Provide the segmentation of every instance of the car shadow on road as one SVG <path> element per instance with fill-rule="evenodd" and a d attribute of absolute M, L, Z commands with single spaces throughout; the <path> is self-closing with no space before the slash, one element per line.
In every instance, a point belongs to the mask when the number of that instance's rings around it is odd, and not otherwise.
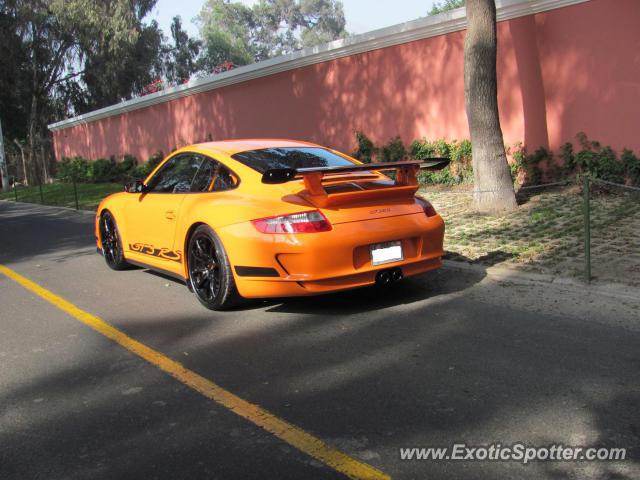
<path fill-rule="evenodd" d="M 374 286 L 364 287 L 347 291 L 306 297 L 295 297 L 268 301 L 263 306 L 269 312 L 295 313 L 321 315 L 348 315 L 380 310 L 405 305 L 410 305 L 437 296 L 458 292 L 470 287 L 484 278 L 485 274 L 479 272 L 470 274 L 460 275 L 447 270 L 437 270 L 414 277 L 406 278 L 399 282 L 385 287 Z"/>
<path fill-rule="evenodd" d="M 230 311 L 248 311 L 262 309 L 271 312 L 293 313 L 327 315 L 345 315 L 383 309 L 401 305 L 407 305 L 427 299 L 435 295 L 447 294 L 461 291 L 481 281 L 486 275 L 483 271 L 461 274 L 441 269 L 422 274 L 414 277 L 405 278 L 400 282 L 383 287 L 373 285 L 340 292 L 300 297 L 261 299 L 248 299 Z M 185 282 L 165 273 L 139 267 L 135 267 L 147 273 L 186 288 Z M 499 258 L 503 252 L 498 251 L 487 254 L 492 258 Z M 468 259 L 460 257 L 464 261 Z"/>
<path fill-rule="evenodd" d="M 346 315 L 378 310 L 403 305 L 408 305 L 428 299 L 438 295 L 451 294 L 465 290 L 480 282 L 486 277 L 486 273 L 480 270 L 463 274 L 443 268 L 412 277 L 405 278 L 400 282 L 383 287 L 377 286 L 370 286 L 341 292 L 305 297 L 295 297 L 279 299 L 271 299 L 261 305 L 271 312 L 278 312 L 327 315 Z M 502 258 L 506 253 L 501 250 L 490 252 L 486 255 L 487 259 L 493 259 Z M 460 254 L 456 260 L 471 263 L 472 260 Z"/>

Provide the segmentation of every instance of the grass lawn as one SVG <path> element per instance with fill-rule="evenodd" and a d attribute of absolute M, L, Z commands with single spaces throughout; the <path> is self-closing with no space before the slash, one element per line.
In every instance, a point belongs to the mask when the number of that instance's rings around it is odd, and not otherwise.
<path fill-rule="evenodd" d="M 40 187 L 20 187 L 17 189 L 18 201 L 30 203 L 42 203 L 49 205 L 61 206 L 75 208 L 75 197 L 73 184 L 61 183 L 55 183 L 42 186 L 42 196 L 40 196 Z M 85 184 L 77 183 L 78 205 L 80 209 L 89 210 L 95 209 L 102 199 L 111 194 L 123 190 L 123 184 L 119 183 L 109 183 Z M 0 199 L 9 200 L 15 200 L 15 194 L 13 190 L 9 192 L 0 192 Z"/>
<path fill-rule="evenodd" d="M 489 265 L 500 264 L 511 267 L 566 276 L 582 277 L 584 266 L 584 223 L 582 190 L 577 185 L 558 189 L 534 191 L 526 196 L 519 195 L 520 206 L 517 211 L 501 217 L 477 214 L 471 209 L 472 195 L 469 187 L 423 188 L 421 194 L 431 201 L 446 222 L 445 247 L 447 258 Z M 637 194 L 622 192 L 607 192 L 595 191 L 591 198 L 591 244 L 592 270 L 595 277 L 603 280 L 627 283 L 640 284 L 640 199 Z"/>

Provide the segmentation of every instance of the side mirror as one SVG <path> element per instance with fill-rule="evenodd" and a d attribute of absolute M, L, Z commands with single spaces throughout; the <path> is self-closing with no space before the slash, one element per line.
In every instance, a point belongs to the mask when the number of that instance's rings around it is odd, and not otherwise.
<path fill-rule="evenodd" d="M 128 193 L 144 193 L 146 190 L 146 185 L 141 181 L 143 180 L 136 180 L 126 184 L 124 188 L 124 191 Z"/>

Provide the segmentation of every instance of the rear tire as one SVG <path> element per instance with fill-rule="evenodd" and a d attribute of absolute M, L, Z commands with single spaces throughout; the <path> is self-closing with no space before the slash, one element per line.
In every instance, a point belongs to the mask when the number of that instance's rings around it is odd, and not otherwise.
<path fill-rule="evenodd" d="M 202 305 L 211 310 L 224 310 L 239 305 L 244 300 L 238 293 L 228 257 L 220 239 L 208 225 L 199 225 L 192 234 L 189 240 L 187 250 L 187 262 L 190 288 Z"/>
<path fill-rule="evenodd" d="M 104 211 L 101 216 L 99 226 L 100 238 L 103 256 L 107 264 L 111 269 L 119 271 L 129 269 L 130 265 L 126 261 L 124 257 L 124 252 L 120 235 L 113 215 L 108 211 Z"/>

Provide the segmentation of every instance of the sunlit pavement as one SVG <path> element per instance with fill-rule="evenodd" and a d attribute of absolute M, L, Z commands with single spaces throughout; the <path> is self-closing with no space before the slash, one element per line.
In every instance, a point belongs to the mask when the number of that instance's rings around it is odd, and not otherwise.
<path fill-rule="evenodd" d="M 518 280 L 498 282 L 469 273 L 442 271 L 405 281 L 388 290 L 366 289 L 333 296 L 252 303 L 239 310 L 221 313 L 206 311 L 183 285 L 141 269 L 122 272 L 110 271 L 94 250 L 91 214 L 0 202 L 0 262 L 236 395 L 258 405 L 353 457 L 395 478 L 638 478 L 640 471 L 640 308 L 631 301 L 598 296 L 573 288 L 517 284 Z M 261 478 L 344 478 L 339 473 L 186 386 L 0 274 L 0 478 Z M 516 443 L 627 447 L 629 460 L 597 463 L 539 462 L 524 466 L 514 462 L 401 461 L 400 447 L 446 446 L 463 442 L 471 445 Z"/>

